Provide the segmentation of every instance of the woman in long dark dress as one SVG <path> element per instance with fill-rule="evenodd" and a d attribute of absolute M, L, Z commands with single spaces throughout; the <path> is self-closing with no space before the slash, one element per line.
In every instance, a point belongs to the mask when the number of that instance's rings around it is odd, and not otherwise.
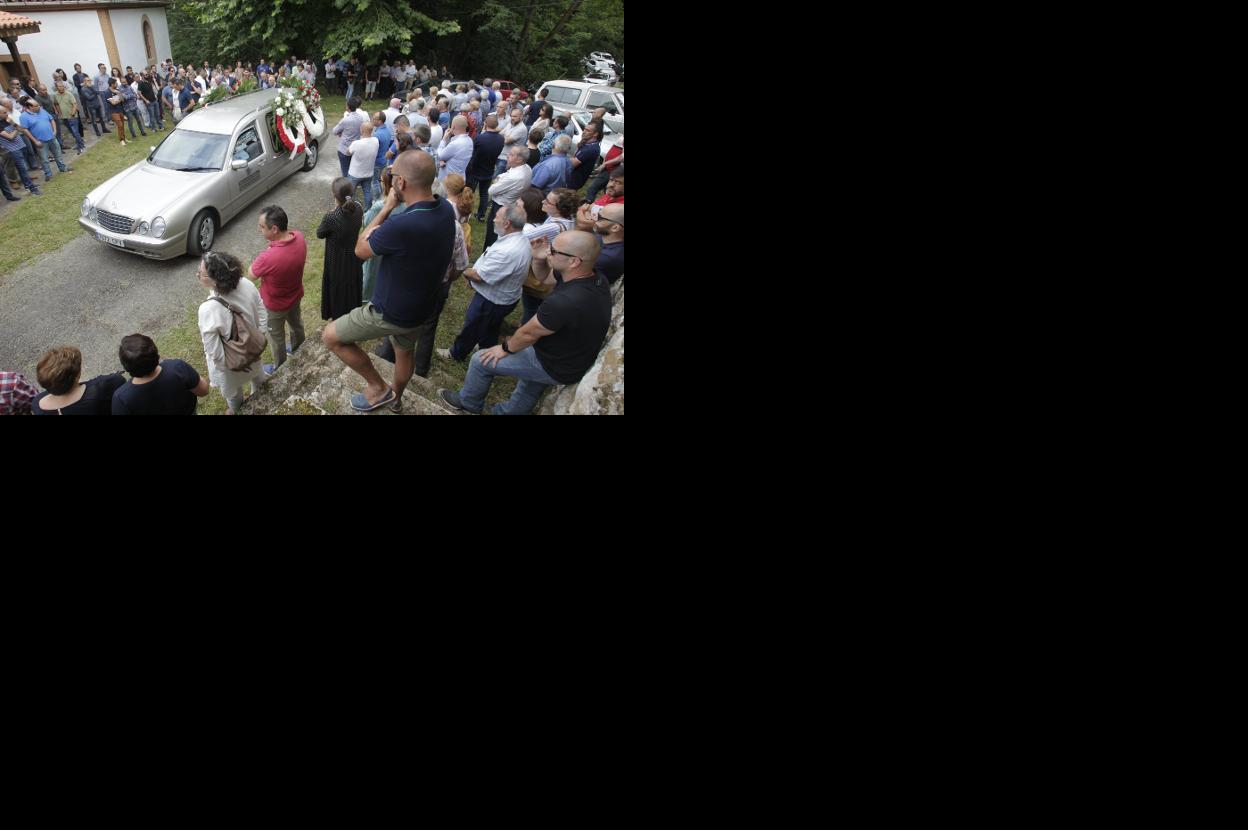
<path fill-rule="evenodd" d="M 326 240 L 323 274 L 321 316 L 323 320 L 335 320 L 362 305 L 362 262 L 354 253 L 361 226 L 363 209 L 353 198 L 354 185 L 351 179 L 341 176 L 332 183 L 332 190 L 337 207 L 324 216 L 317 230 L 317 237 Z"/>

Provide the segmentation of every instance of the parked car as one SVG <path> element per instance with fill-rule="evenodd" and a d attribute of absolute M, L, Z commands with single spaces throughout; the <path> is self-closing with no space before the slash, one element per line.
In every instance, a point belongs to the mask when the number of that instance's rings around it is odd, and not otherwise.
<path fill-rule="evenodd" d="M 576 81 L 558 80 L 548 82 L 539 89 L 538 94 L 544 89 L 548 91 L 547 100 L 557 111 L 561 110 L 565 111 L 580 109 L 590 110 L 603 105 L 607 110 L 606 123 L 613 131 L 624 133 L 624 90 L 615 87 Z"/>
<path fill-rule="evenodd" d="M 614 62 L 603 60 L 587 60 L 582 63 L 590 73 L 595 73 L 599 72 L 606 73 L 614 73 Z"/>
<path fill-rule="evenodd" d="M 576 110 L 569 112 L 565 110 L 563 114 L 568 114 L 574 131 L 573 140 L 573 148 L 570 155 L 574 155 L 581 142 L 584 129 L 590 121 L 592 114 L 592 110 Z M 605 158 L 609 149 L 619 143 L 622 134 L 613 130 L 610 124 L 606 124 L 604 133 L 600 142 L 600 158 Z"/>
<path fill-rule="evenodd" d="M 508 80 L 499 80 L 500 90 L 505 100 L 509 94 L 514 91 L 517 96 L 527 91 L 520 85 Z"/>
<path fill-rule="evenodd" d="M 611 62 L 615 61 L 611 53 L 600 51 L 590 53 L 587 59 L 590 60 L 601 60 Z"/>
<path fill-rule="evenodd" d="M 584 76 L 583 81 L 586 83 L 608 86 L 615 83 L 618 79 L 614 72 L 606 72 L 601 71 Z"/>
<path fill-rule="evenodd" d="M 248 93 L 199 109 L 182 119 L 145 160 L 133 165 L 88 193 L 82 204 L 79 225 L 90 235 L 113 248 L 152 259 L 167 260 L 186 254 L 197 256 L 211 249 L 220 228 L 250 204 L 297 171 L 315 168 L 319 152 L 318 140 L 310 138 L 306 150 L 293 158 L 277 138 L 270 105 L 280 90 L 272 89 Z"/>
<path fill-rule="evenodd" d="M 439 91 L 435 94 L 435 98 L 445 91 L 453 98 L 456 93 L 457 88 L 459 84 L 463 84 L 467 88 L 471 88 L 472 81 L 468 80 L 463 80 L 447 79 L 445 82 L 450 86 L 444 91 L 441 86 L 442 82 L 438 82 Z M 431 81 L 429 85 L 434 84 Z M 427 90 L 428 85 L 425 86 Z"/>

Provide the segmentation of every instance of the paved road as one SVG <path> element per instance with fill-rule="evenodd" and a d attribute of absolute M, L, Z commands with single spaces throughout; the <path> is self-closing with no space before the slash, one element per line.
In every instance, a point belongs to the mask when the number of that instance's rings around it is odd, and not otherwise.
<path fill-rule="evenodd" d="M 116 251 L 83 233 L 62 248 L 47 254 L 5 276 L 0 284 L 0 369 L 21 371 L 35 384 L 35 366 L 47 348 L 71 344 L 83 351 L 83 378 L 120 370 L 116 352 L 123 337 L 136 332 L 152 336 L 184 322 L 187 305 L 208 295 L 194 275 L 199 261 L 188 256 L 160 263 Z M 232 253 L 248 264 L 266 244 L 256 228 L 256 215 L 260 206 L 275 203 L 285 208 L 293 226 L 312 238 L 323 214 L 334 207 L 329 183 L 340 175 L 336 152 L 337 138 L 327 131 L 316 168 L 309 173 L 298 172 L 254 202 L 219 231 L 214 250 Z M 320 311 L 305 309 L 305 319 L 315 323 Z M 65 221 L 77 225 L 77 215 L 65 217 Z"/>

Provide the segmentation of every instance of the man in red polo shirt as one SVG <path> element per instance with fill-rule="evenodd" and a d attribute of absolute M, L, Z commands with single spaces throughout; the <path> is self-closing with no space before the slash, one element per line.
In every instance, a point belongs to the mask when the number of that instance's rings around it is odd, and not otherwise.
<path fill-rule="evenodd" d="M 260 280 L 260 294 L 268 315 L 268 337 L 275 363 L 264 365 L 264 371 L 270 375 L 285 361 L 288 351 L 285 344 L 285 326 L 288 322 L 291 330 L 291 351 L 298 349 L 305 339 L 305 334 L 300 305 L 304 292 L 302 279 L 307 253 L 306 239 L 298 230 L 288 231 L 288 216 L 280 206 L 270 205 L 261 210 L 258 223 L 259 231 L 269 243 L 269 247 L 258 255 L 251 265 L 250 277 Z"/>
<path fill-rule="evenodd" d="M 591 181 L 585 200 L 594 204 L 601 204 L 623 203 L 622 179 L 620 184 L 619 197 L 611 201 L 603 201 L 597 198 L 604 186 L 610 196 L 610 183 L 618 174 L 622 175 L 623 167 L 623 142 L 624 138 L 621 134 L 620 142 L 609 151 L 600 170 Z"/>
<path fill-rule="evenodd" d="M 611 174 L 604 194 L 593 202 L 594 206 L 602 207 L 607 205 L 624 203 L 624 171 L 622 166 Z"/>

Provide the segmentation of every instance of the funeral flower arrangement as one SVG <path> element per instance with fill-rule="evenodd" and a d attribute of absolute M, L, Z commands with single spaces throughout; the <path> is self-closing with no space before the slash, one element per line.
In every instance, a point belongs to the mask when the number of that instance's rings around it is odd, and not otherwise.
<path fill-rule="evenodd" d="M 324 132 L 325 120 L 320 97 L 314 86 L 299 78 L 280 78 L 279 83 L 279 94 L 272 104 L 278 134 L 283 144 L 290 152 L 292 157 L 305 149 L 309 138 L 319 138 Z"/>

